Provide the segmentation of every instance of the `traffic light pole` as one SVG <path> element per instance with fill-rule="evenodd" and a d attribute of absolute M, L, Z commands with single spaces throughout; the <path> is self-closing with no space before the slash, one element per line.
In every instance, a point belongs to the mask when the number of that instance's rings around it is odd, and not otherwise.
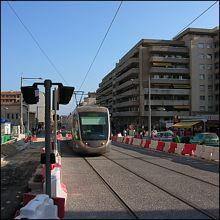
<path fill-rule="evenodd" d="M 22 87 L 21 88 L 22 93 L 25 101 L 29 104 L 35 104 L 39 101 L 36 100 L 36 95 L 37 85 L 44 85 L 45 89 L 45 159 L 46 159 L 44 163 L 45 163 L 46 171 L 46 182 L 46 193 L 51 199 L 51 167 L 50 169 L 51 162 L 55 164 L 55 161 L 54 154 L 51 154 L 51 146 L 50 142 L 51 132 L 50 130 L 51 126 L 51 89 L 52 85 L 58 85 L 59 89 L 59 104 L 68 104 L 72 96 L 74 89 L 74 87 L 63 86 L 62 83 L 52 83 L 52 81 L 47 79 L 42 83 L 34 83 L 32 86 Z M 58 97 L 56 97 L 57 102 Z M 44 161 L 44 159 L 41 160 Z"/>
<path fill-rule="evenodd" d="M 46 194 L 50 196 L 48 197 L 51 197 L 51 173 L 50 164 L 51 166 L 50 159 L 51 148 L 50 145 L 50 134 L 51 116 L 51 90 L 52 84 L 51 80 L 46 80 L 44 81 L 45 91 L 45 144 L 46 162 Z"/>

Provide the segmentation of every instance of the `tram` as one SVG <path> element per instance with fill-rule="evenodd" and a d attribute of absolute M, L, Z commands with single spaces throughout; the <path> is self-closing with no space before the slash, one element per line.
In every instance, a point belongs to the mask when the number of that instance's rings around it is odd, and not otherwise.
<path fill-rule="evenodd" d="M 107 108 L 94 105 L 86 105 L 77 107 L 73 113 L 68 117 L 67 129 L 72 132 L 72 139 L 70 143 L 71 147 L 72 147 L 73 151 L 81 153 L 92 154 L 103 154 L 110 151 L 110 117 L 109 112 Z"/>

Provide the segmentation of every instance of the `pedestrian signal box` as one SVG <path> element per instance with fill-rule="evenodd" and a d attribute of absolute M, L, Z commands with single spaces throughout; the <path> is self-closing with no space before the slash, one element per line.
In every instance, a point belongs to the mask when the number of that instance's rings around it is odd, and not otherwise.
<path fill-rule="evenodd" d="M 28 104 L 37 104 L 37 103 L 39 100 L 39 88 L 38 90 L 37 86 L 24 86 L 26 87 L 21 87 L 21 91 L 23 96 L 24 101 Z"/>

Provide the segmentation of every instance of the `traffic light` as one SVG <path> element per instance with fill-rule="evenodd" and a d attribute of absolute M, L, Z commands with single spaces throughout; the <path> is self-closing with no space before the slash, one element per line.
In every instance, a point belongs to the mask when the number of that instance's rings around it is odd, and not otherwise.
<path fill-rule="evenodd" d="M 71 99 L 73 93 L 75 88 L 74 87 L 64 86 L 62 84 L 60 85 L 59 86 L 59 91 L 58 89 L 59 93 L 58 102 L 60 104 L 68 104 Z"/>
<path fill-rule="evenodd" d="M 21 87 L 21 91 L 23 96 L 24 101 L 28 104 L 36 104 L 39 100 L 39 88 L 38 90 L 37 86 L 24 86 L 26 87 Z"/>

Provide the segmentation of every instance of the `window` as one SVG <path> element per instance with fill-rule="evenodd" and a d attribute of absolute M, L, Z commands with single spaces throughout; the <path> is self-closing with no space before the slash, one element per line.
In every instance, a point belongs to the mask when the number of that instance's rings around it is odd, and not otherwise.
<path fill-rule="evenodd" d="M 205 46 L 208 48 L 212 48 L 212 44 L 210 43 L 209 43 Z"/>
<path fill-rule="evenodd" d="M 198 43 L 198 48 L 204 48 L 204 43 Z"/>
<path fill-rule="evenodd" d="M 212 85 L 208 85 L 208 90 L 212 90 L 213 86 L 212 88 Z"/>
<path fill-rule="evenodd" d="M 200 96 L 200 100 L 205 100 L 205 96 Z"/>
<path fill-rule="evenodd" d="M 212 106 L 208 106 L 208 111 L 212 111 Z"/>
<path fill-rule="evenodd" d="M 205 69 L 205 65 L 204 64 L 200 64 L 199 67 L 202 71 L 203 70 Z"/>
<path fill-rule="evenodd" d="M 208 74 L 208 79 L 211 80 L 212 80 L 213 77 L 212 74 Z"/>
<path fill-rule="evenodd" d="M 213 100 L 213 96 L 209 95 L 208 98 L 209 101 L 212 101 Z"/>
<path fill-rule="evenodd" d="M 205 57 L 205 55 L 203 54 L 199 54 L 199 58 L 202 59 L 206 58 Z"/>
<path fill-rule="evenodd" d="M 212 54 L 207 54 L 206 57 L 208 59 L 212 59 Z"/>
<path fill-rule="evenodd" d="M 205 106 L 200 106 L 200 111 L 205 111 Z"/>
<path fill-rule="evenodd" d="M 202 80 L 206 79 L 205 78 L 205 74 L 200 74 L 200 77 L 198 77 Z"/>
<path fill-rule="evenodd" d="M 13 120 L 14 118 L 14 114 L 12 112 L 11 117 Z"/>
<path fill-rule="evenodd" d="M 204 85 L 200 85 L 200 91 L 204 91 L 205 90 L 205 86 Z"/>
<path fill-rule="evenodd" d="M 8 112 L 7 117 L 8 120 L 10 118 L 10 114 Z"/>
<path fill-rule="evenodd" d="M 212 68 L 212 64 L 207 64 L 207 70 L 211 70 Z"/>
<path fill-rule="evenodd" d="M 16 119 L 18 119 L 18 113 L 16 113 Z"/>

